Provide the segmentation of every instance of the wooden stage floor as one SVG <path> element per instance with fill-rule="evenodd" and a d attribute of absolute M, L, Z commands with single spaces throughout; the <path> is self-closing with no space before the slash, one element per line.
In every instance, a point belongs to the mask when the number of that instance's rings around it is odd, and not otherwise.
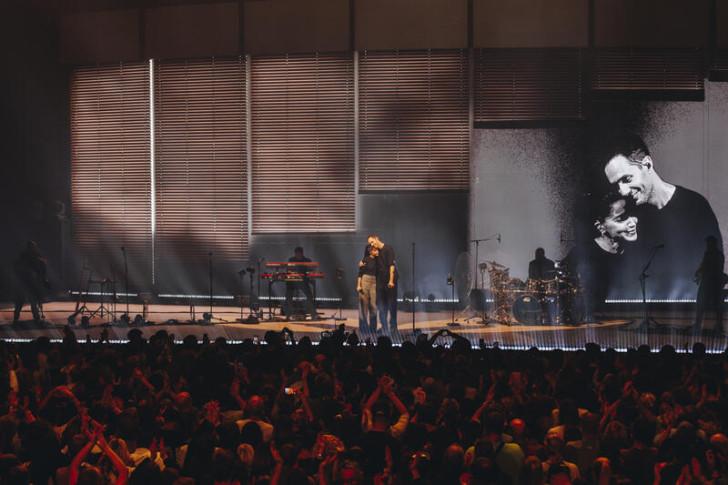
<path fill-rule="evenodd" d="M 496 323 L 480 324 L 478 317 L 467 321 L 468 314 L 456 313 L 456 321 L 460 326 L 448 327 L 452 317 L 450 312 L 416 312 L 415 331 L 430 335 L 444 327 L 471 340 L 473 345 L 478 345 L 482 339 L 487 346 L 497 345 L 504 348 L 526 349 L 534 346 L 544 349 L 582 349 L 585 343 L 591 342 L 621 350 L 647 344 L 655 350 L 668 343 L 680 350 L 691 347 L 696 341 L 702 341 L 710 352 L 720 352 L 726 348 L 726 338 L 713 336 L 707 331 L 701 336 L 686 335 L 682 330 L 688 328 L 691 314 L 652 315 L 664 324 L 654 330 L 646 331 L 630 330 L 630 323 L 641 318 L 639 314 L 605 318 L 599 323 L 572 325 L 527 325 L 521 324 L 505 325 Z M 160 329 L 173 333 L 178 340 L 191 334 L 201 338 L 206 333 L 211 340 L 221 336 L 233 342 L 256 337 L 262 339 L 267 330 L 279 331 L 285 327 L 291 328 L 297 339 L 307 335 L 315 342 L 321 338 L 322 332 L 333 331 L 338 323 L 343 323 L 348 331 L 358 331 L 358 312 L 353 309 L 344 309 L 340 321 L 334 318 L 339 312 L 333 309 L 319 309 L 323 319 L 316 321 L 262 321 L 258 324 L 247 324 L 236 322 L 240 315 L 239 307 L 214 306 L 212 324 L 201 323 L 202 313 L 210 307 L 198 306 L 196 312 L 197 323 L 190 323 L 189 305 L 152 304 L 148 309 L 148 318 L 153 324 L 138 327 L 147 338 Z M 0 304 L 0 339 L 33 339 L 44 335 L 52 339 L 60 339 L 68 317 L 74 311 L 75 303 L 71 301 L 55 301 L 44 304 L 46 324 L 21 320 L 31 318 L 27 305 L 18 324 L 12 324 L 12 304 Z M 96 316 L 92 320 L 89 328 L 73 327 L 78 339 L 96 339 L 104 328 L 108 330 L 110 339 L 123 341 L 131 327 L 114 323 Z M 392 339 L 397 343 L 406 340 L 413 340 L 412 314 L 400 311 L 398 317 L 399 336 Z M 140 304 L 130 304 L 131 317 L 143 311 Z M 713 320 L 706 320 L 707 330 L 712 328 Z M 125 305 L 117 304 L 117 310 L 122 313 Z M 446 344 L 450 341 L 445 338 L 441 342 Z"/>

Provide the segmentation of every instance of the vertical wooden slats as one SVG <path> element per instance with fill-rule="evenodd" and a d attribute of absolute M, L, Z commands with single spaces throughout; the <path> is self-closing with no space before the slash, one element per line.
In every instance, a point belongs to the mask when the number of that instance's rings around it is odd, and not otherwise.
<path fill-rule="evenodd" d="M 211 58 L 198 60 L 158 62 L 155 69 L 156 223 L 156 251 L 160 265 L 160 279 L 181 273 L 183 268 L 174 269 L 174 264 L 203 266 L 209 251 L 225 261 L 246 260 L 248 251 L 245 70 L 245 58 Z"/>
<path fill-rule="evenodd" d="M 365 51 L 361 53 L 359 71 L 360 189 L 373 191 L 406 190 L 467 190 L 469 185 L 469 145 L 468 58 L 466 50 L 422 50 L 418 51 Z"/>
<path fill-rule="evenodd" d="M 595 52 L 594 70 L 592 78 L 592 89 L 597 90 L 633 90 L 656 91 L 669 90 L 702 91 L 704 86 L 703 57 L 702 51 L 698 49 L 600 49 Z"/>
<path fill-rule="evenodd" d="M 86 258 L 98 275 L 113 277 L 109 272 L 113 260 L 117 260 L 115 272 L 119 270 L 120 247 L 125 247 L 129 258 L 130 270 L 138 284 L 151 280 L 151 244 L 149 114 L 149 87 L 147 63 L 123 63 L 114 65 L 74 69 L 71 78 L 70 93 L 73 238 L 82 255 Z"/>
<path fill-rule="evenodd" d="M 253 58 L 251 76 L 252 171 L 253 231 L 257 233 L 334 232 L 355 230 L 353 67 L 353 60 L 351 54 L 307 54 Z"/>
<path fill-rule="evenodd" d="M 501 122 L 579 119 L 583 117 L 582 100 L 583 87 L 582 74 L 582 55 L 580 49 L 477 49 L 476 54 L 476 76 L 474 93 L 475 99 L 475 120 L 481 122 Z"/>

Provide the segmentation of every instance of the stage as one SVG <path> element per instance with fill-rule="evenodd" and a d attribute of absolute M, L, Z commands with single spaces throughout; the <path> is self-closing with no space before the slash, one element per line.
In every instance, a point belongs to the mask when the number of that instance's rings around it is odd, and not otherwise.
<path fill-rule="evenodd" d="M 600 322 L 574 325 L 537 325 L 488 323 L 483 325 L 477 313 L 465 311 L 455 312 L 455 326 L 451 325 L 452 315 L 451 311 L 415 312 L 413 325 L 413 314 L 399 311 L 398 334 L 393 336 L 394 344 L 413 339 L 415 332 L 430 335 L 445 328 L 470 340 L 473 345 L 499 346 L 503 348 L 526 349 L 534 346 L 543 349 L 561 348 L 566 350 L 582 348 L 586 342 L 596 342 L 604 348 L 610 347 L 621 350 L 645 344 L 656 350 L 669 343 L 681 351 L 701 340 L 709 351 L 720 352 L 726 348 L 726 339 L 712 335 L 713 320 L 706 320 L 704 333 L 700 336 L 686 334 L 693 313 L 687 310 L 682 312 L 669 312 L 651 313 L 662 324 L 654 329 L 637 331 L 630 328 L 642 317 L 638 311 L 631 315 L 616 312 L 608 318 L 604 315 Z M 267 311 L 259 324 L 240 323 L 241 307 L 227 306 L 214 306 L 212 320 L 203 321 L 203 312 L 209 312 L 209 306 L 196 306 L 193 323 L 189 305 L 152 304 L 147 306 L 147 319 L 150 323 L 138 326 L 114 323 L 106 313 L 103 318 L 99 314 L 91 319 L 88 328 L 79 327 L 80 317 L 72 328 L 79 340 L 90 338 L 95 341 L 106 328 L 110 340 L 125 341 L 130 328 L 139 328 L 147 338 L 160 329 L 175 335 L 176 340 L 181 341 L 186 335 L 193 335 L 201 339 L 205 334 L 212 340 L 221 337 L 233 342 L 256 337 L 261 341 L 267 331 L 280 331 L 286 327 L 293 331 L 296 339 L 306 336 L 316 343 L 320 340 L 323 333 L 333 331 L 339 324 L 344 324 L 347 332 L 358 331 L 358 312 L 353 309 L 319 309 L 321 320 L 266 321 Z M 45 322 L 37 323 L 32 322 L 27 305 L 19 323 L 12 325 L 12 305 L 7 303 L 0 305 L 0 340 L 25 340 L 46 336 L 52 339 L 61 339 L 68 316 L 75 311 L 75 301 L 52 301 L 44 304 Z M 142 304 L 131 303 L 128 311 L 132 318 L 143 311 Z M 121 315 L 126 305 L 117 303 L 117 315 Z M 437 342 L 449 344 L 450 338 L 442 337 Z M 249 309 L 243 308 L 243 317 L 247 317 Z M 95 308 L 98 304 L 89 305 Z"/>

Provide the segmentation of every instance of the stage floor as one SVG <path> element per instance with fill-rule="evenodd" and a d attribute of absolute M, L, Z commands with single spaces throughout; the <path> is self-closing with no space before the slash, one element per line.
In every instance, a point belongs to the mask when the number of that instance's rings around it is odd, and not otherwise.
<path fill-rule="evenodd" d="M 414 331 L 430 335 L 445 327 L 471 340 L 474 346 L 482 341 L 489 346 L 497 345 L 504 348 L 526 349 L 534 346 L 544 349 L 558 348 L 565 349 L 583 348 L 585 343 L 594 342 L 621 350 L 647 344 L 655 350 L 668 343 L 682 351 L 698 341 L 704 342 L 709 351 L 720 352 L 726 348 L 726 338 L 711 335 L 712 319 L 705 320 L 706 332 L 700 336 L 685 335 L 684 329 L 689 328 L 692 315 L 688 312 L 652 315 L 663 324 L 656 329 L 635 331 L 630 329 L 634 321 L 639 321 L 641 315 L 616 315 L 596 323 L 573 325 L 535 325 L 490 323 L 483 325 L 477 315 L 462 312 L 456 313 L 456 326 L 448 326 L 452 319 L 452 312 L 415 312 L 414 317 Z M 191 323 L 190 307 L 186 305 L 152 304 L 148 307 L 148 320 L 155 323 L 138 327 L 146 338 L 161 329 L 174 334 L 177 341 L 190 334 L 201 338 L 206 333 L 211 340 L 221 336 L 233 342 L 256 337 L 262 339 L 267 330 L 279 331 L 285 327 L 291 329 L 297 339 L 307 335 L 315 342 L 321 339 L 322 332 L 334 330 L 342 322 L 348 331 L 358 330 L 358 311 L 344 308 L 339 321 L 337 309 L 319 309 L 322 319 L 317 321 L 262 321 L 258 324 L 239 323 L 240 307 L 214 306 L 211 324 L 202 322 L 203 312 L 209 311 L 209 307 L 197 306 L 195 316 L 197 322 Z M 46 323 L 37 324 L 31 321 L 22 321 L 12 325 L 12 305 L 7 303 L 0 305 L 0 339 L 33 339 L 44 335 L 52 339 L 60 339 L 68 317 L 75 310 L 75 303 L 70 301 L 53 301 L 44 304 Z M 123 341 L 131 327 L 110 322 L 108 316 L 92 318 L 88 328 L 72 327 L 78 339 L 97 339 L 103 328 L 108 330 L 110 339 Z M 398 315 L 399 337 L 392 338 L 397 343 L 404 339 L 413 339 L 413 314 L 400 311 Z M 131 317 L 142 312 L 142 305 L 130 304 Z M 20 318 L 32 318 L 27 307 Z M 117 304 L 118 315 L 123 312 L 124 305 Z M 445 337 L 442 343 L 450 343 Z M 99 304 L 89 304 L 95 308 Z"/>

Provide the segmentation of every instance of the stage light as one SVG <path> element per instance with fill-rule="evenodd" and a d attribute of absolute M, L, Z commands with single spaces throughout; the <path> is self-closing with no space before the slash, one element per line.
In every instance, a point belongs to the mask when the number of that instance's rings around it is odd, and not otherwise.
<path fill-rule="evenodd" d="M 284 301 L 286 297 L 282 296 L 272 296 L 262 295 L 258 297 L 259 300 L 274 301 Z M 316 299 L 317 302 L 339 302 L 343 300 L 341 298 L 333 297 L 321 297 L 317 296 Z M 304 301 L 306 297 L 296 296 L 292 299 L 295 301 Z M 400 298 L 398 301 L 402 301 Z M 206 297 L 209 299 L 209 296 Z"/>
<path fill-rule="evenodd" d="M 108 296 L 125 297 L 127 296 L 132 297 L 136 297 L 139 295 L 135 293 L 131 293 L 115 292 L 117 293 L 109 292 L 91 292 L 71 290 L 67 294 L 77 296 L 77 295 L 90 296 Z"/>
<path fill-rule="evenodd" d="M 178 299 L 182 298 L 187 299 L 202 299 L 209 300 L 211 295 L 187 294 L 159 294 L 157 298 L 174 298 Z M 212 299 L 230 300 L 234 300 L 236 296 L 230 295 L 212 295 Z"/>
<path fill-rule="evenodd" d="M 696 299 L 647 299 L 646 302 L 649 303 L 696 303 Z M 606 299 L 605 302 L 607 304 L 615 304 L 638 303 L 642 303 L 642 298 L 636 299 Z M 728 300 L 724 300 L 724 302 L 728 302 Z"/>

